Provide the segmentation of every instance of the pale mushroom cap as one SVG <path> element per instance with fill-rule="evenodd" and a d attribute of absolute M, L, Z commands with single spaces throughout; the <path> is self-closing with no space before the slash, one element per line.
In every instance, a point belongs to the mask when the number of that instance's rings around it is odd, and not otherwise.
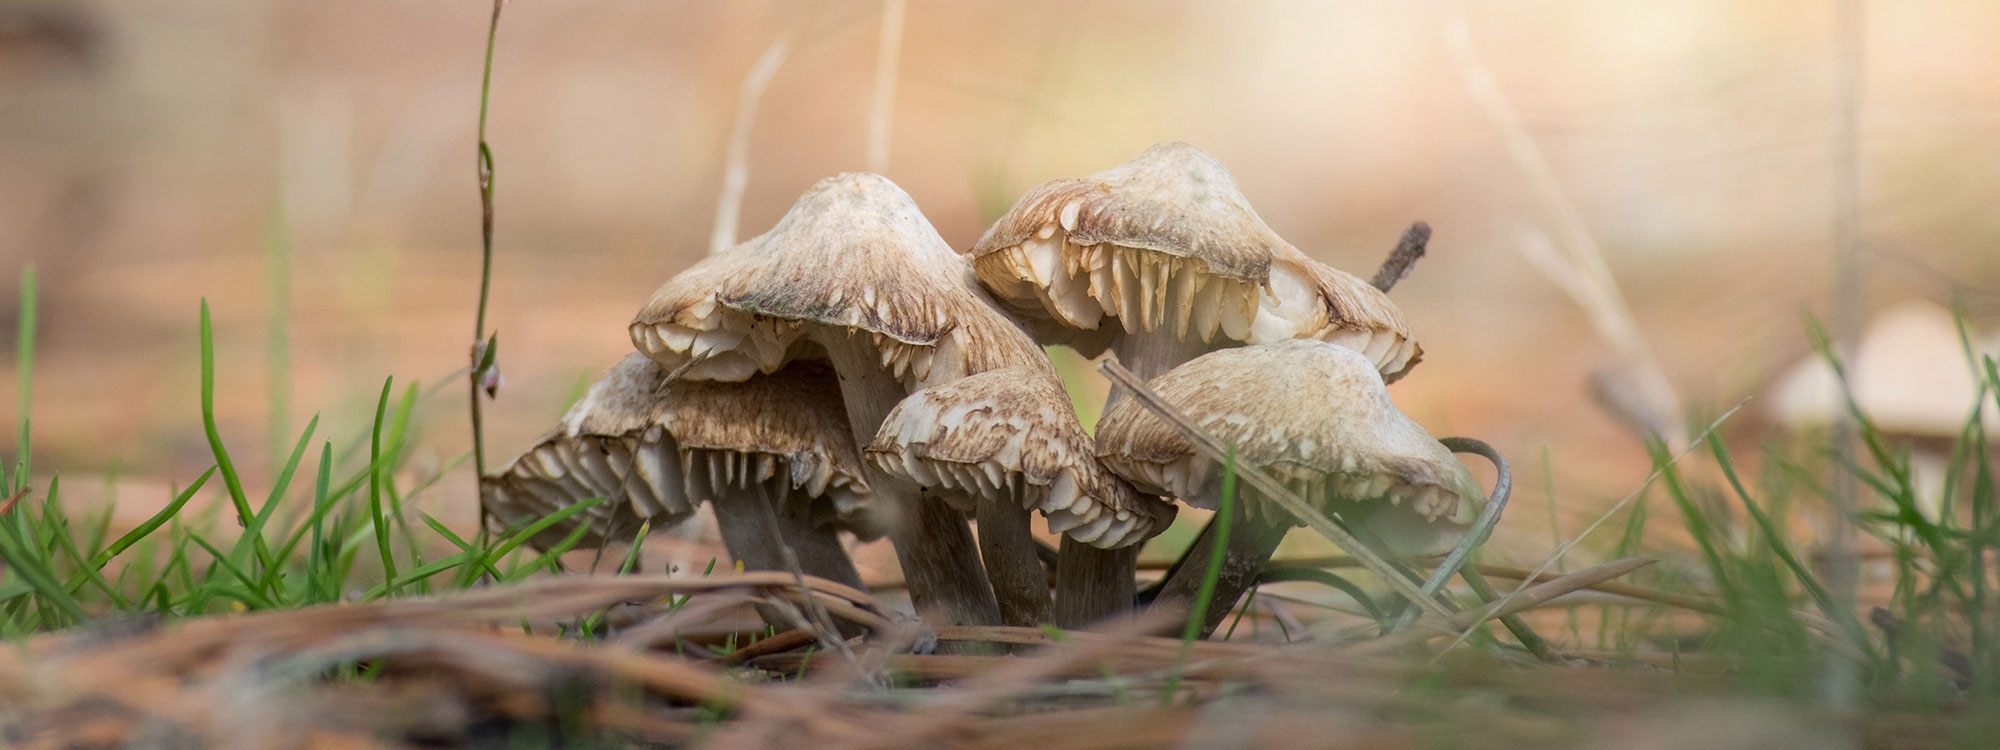
<path fill-rule="evenodd" d="M 1987 435 L 2000 437 L 2000 419 L 1996 419 L 1991 399 L 1980 400 L 1978 382 L 1962 347 L 1955 321 L 1948 310 L 1925 301 L 1901 305 L 1879 315 L 1866 329 L 1853 358 L 1843 363 L 1856 404 L 1882 430 L 1907 436 L 1956 437 L 1978 402 L 1986 412 Z M 1816 354 L 1789 369 L 1774 389 L 1766 407 L 1780 423 L 1798 427 L 1826 424 L 1847 409 L 1833 368 Z M 1975 336 L 1975 354 L 2000 352 L 2000 341 L 1980 352 L 1979 340 Z"/>
<path fill-rule="evenodd" d="M 1483 495 L 1467 469 L 1446 448 L 1395 407 L 1378 372 L 1366 357 L 1347 348 L 1313 340 L 1289 340 L 1208 353 L 1157 377 L 1148 385 L 1212 436 L 1235 447 L 1238 461 L 1270 472 L 1309 499 L 1373 527 L 1449 527 L 1448 537 L 1463 531 L 1483 505 Z M 1139 490 L 1200 502 L 1214 491 L 1222 466 L 1201 456 L 1183 434 L 1133 399 L 1121 400 L 1098 424 L 1098 454 L 1108 468 L 1131 481 Z M 1433 551 L 1408 539 L 1390 538 L 1391 546 L 1404 555 Z M 1423 524 L 1365 520 L 1384 511 L 1406 513 Z M 1364 505 L 1389 501 L 1384 510 L 1366 514 Z"/>
<path fill-rule="evenodd" d="M 1184 340 L 1260 343 L 1290 338 L 1319 338 L 1363 351 L 1391 381 L 1415 364 L 1421 351 L 1400 312 L 1385 294 L 1351 275 L 1312 260 L 1277 235 L 1254 211 L 1219 160 L 1184 142 L 1154 145 L 1130 162 L 1085 178 L 1058 179 L 1033 188 L 981 238 L 967 256 L 981 282 L 1025 317 L 1041 341 L 1071 345 L 1091 357 L 1108 345 L 1114 328 L 1129 332 L 1162 330 Z"/>
<path fill-rule="evenodd" d="M 1139 494 L 1099 463 L 1090 440 L 1077 421 L 1068 398 L 1054 374 L 1031 368 L 1009 368 L 972 376 L 912 393 L 890 413 L 866 454 L 880 469 L 928 488 L 1006 502 L 1020 502 L 1024 508 L 1042 512 L 1051 530 L 1105 550 L 1143 542 L 1170 524 L 1176 511 L 1172 504 Z"/>
<path fill-rule="evenodd" d="M 1156 144 L 1126 163 L 1084 178 L 1057 179 L 1033 188 L 979 240 L 971 252 L 975 258 L 998 249 L 1023 243 L 1054 223 L 1079 246 L 1106 243 L 1198 260 L 1210 274 L 1257 282 L 1267 274 L 1271 249 L 1286 244 L 1256 213 L 1221 162 L 1203 150 L 1184 142 Z"/>
<path fill-rule="evenodd" d="M 583 543 L 600 545 L 607 535 L 635 534 L 641 519 L 660 527 L 686 519 L 719 481 L 735 486 L 783 475 L 786 486 L 802 497 L 826 497 L 842 520 L 865 533 L 868 490 L 831 371 L 819 363 L 803 363 L 742 383 L 667 382 L 667 371 L 636 352 L 612 368 L 566 413 L 558 427 L 482 483 L 483 501 L 503 523 L 545 515 L 595 496 L 607 501 L 537 535 L 537 544 L 553 544 L 581 524 L 590 526 Z"/>
<path fill-rule="evenodd" d="M 741 380 L 756 372 L 774 372 L 793 358 L 814 356 L 808 343 L 814 336 L 828 337 L 863 332 L 871 336 L 885 366 L 910 383 L 928 378 L 939 350 L 947 350 L 952 372 L 974 373 L 1043 359 L 1040 350 L 987 300 L 964 264 L 930 225 L 910 197 L 888 179 L 873 174 L 843 174 L 820 181 L 768 232 L 700 262 L 658 289 L 630 326 L 636 348 L 671 370 L 697 360 L 682 377 L 700 380 Z"/>
<path fill-rule="evenodd" d="M 1268 278 L 1272 249 L 1286 244 L 1255 212 L 1219 160 L 1184 142 L 1152 146 L 1129 162 L 1087 177 L 1052 180 L 1033 188 L 987 231 L 967 255 L 982 282 L 1007 302 L 1031 316 L 1050 318 L 1066 328 L 1097 329 L 1105 316 L 1118 319 L 1125 330 L 1149 330 L 1165 326 L 1208 340 L 1220 330 L 1236 341 L 1246 337 L 1257 308 L 1258 291 Z"/>
<path fill-rule="evenodd" d="M 1355 275 L 1315 260 L 1288 246 L 1274 255 L 1270 280 L 1247 342 L 1257 344 L 1296 338 L 1310 338 L 1338 344 L 1365 355 L 1388 383 L 1401 378 L 1422 359 L 1422 349 L 1399 308 L 1383 292 Z"/>

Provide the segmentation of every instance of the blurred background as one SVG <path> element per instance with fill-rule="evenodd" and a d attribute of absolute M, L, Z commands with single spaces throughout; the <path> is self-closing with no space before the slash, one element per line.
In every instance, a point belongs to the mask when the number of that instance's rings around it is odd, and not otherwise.
<path fill-rule="evenodd" d="M 1519 505 L 1499 538 L 1532 560 L 1641 482 L 1650 464 L 1619 403 L 1660 403 L 1637 369 L 1653 367 L 1696 426 L 1751 398 L 1723 432 L 1753 446 L 1783 423 L 1773 395 L 1808 351 L 1805 320 L 1832 312 L 1838 90 L 1834 8 L 1827 2 L 1512 0 L 1505 2 L 1014 2 L 911 2 L 904 21 L 886 173 L 913 195 L 945 238 L 963 250 L 1028 186 L 1111 167 L 1158 141 L 1187 140 L 1219 156 L 1272 227 L 1314 257 L 1367 278 L 1413 220 L 1435 227 L 1430 253 L 1392 294 L 1422 336 L 1426 362 L 1393 390 L 1400 405 L 1434 433 L 1482 436 L 1516 458 Z M 479 278 L 479 205 L 473 165 L 480 76 L 488 2 L 253 2 L 249 0 L 8 0 L 0 19 L 0 335 L 13 338 L 18 270 L 39 268 L 40 308 L 33 415 L 36 474 L 62 473 L 68 494 L 90 500 L 116 475 L 122 515 L 145 513 L 210 464 L 198 407 L 197 307 L 205 297 L 215 313 L 220 429 L 256 488 L 313 413 L 337 449 L 362 446 L 382 378 L 442 388 L 418 404 L 416 473 L 443 471 L 468 450 L 463 375 Z M 740 237 L 762 232 L 816 179 L 866 167 L 866 130 L 884 18 L 881 2 L 520 1 L 508 5 L 500 27 L 488 138 L 497 160 L 497 237 L 491 317 L 506 383 L 488 410 L 488 448 L 496 467 L 549 427 L 582 386 L 630 349 L 624 326 L 655 286 L 706 253 L 744 79 L 776 40 L 790 38 L 789 54 L 761 96 L 750 135 Z M 2000 4 L 1979 0 L 1870 3 L 1863 28 L 1857 145 L 1866 314 L 1960 304 L 1980 338 L 2000 325 Z M 473 479 L 462 463 L 419 501 L 456 525 L 472 525 Z M 1963 368 L 1963 359 L 1909 356 L 1888 364 L 1885 377 Z"/>

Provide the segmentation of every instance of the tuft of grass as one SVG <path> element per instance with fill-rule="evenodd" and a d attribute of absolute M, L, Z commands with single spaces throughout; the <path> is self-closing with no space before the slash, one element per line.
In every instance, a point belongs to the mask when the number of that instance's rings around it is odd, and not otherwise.
<path fill-rule="evenodd" d="M 405 491 L 399 486 L 414 439 L 414 413 L 420 402 L 439 393 L 410 386 L 392 403 L 394 378 L 386 379 L 375 404 L 365 452 L 340 452 L 335 441 L 320 439 L 321 415 L 314 415 L 293 438 L 268 487 L 254 494 L 238 474 L 216 416 L 218 397 L 212 318 L 204 300 L 199 325 L 202 425 L 215 463 L 189 482 L 176 488 L 160 510 L 130 529 L 113 536 L 111 508 L 81 520 L 71 516 L 57 475 L 39 495 L 27 485 L 28 449 L 24 442 L 5 482 L 15 503 L 0 507 L 0 636 L 14 638 L 116 618 L 138 616 L 174 619 L 232 611 L 281 609 L 475 586 L 481 579 L 516 580 L 554 569 L 557 558 L 582 540 L 574 533 L 550 550 L 529 556 L 522 548 L 531 537 L 603 501 L 596 499 L 508 529 L 489 541 L 476 534 L 471 540 L 424 514 L 421 526 L 408 523 L 404 510 L 411 495 L 438 481 L 434 476 Z M 294 486 L 313 442 L 320 442 L 309 495 Z M 24 315 L 23 340 L 17 347 L 17 363 L 31 358 L 32 315 Z M 218 495 L 211 480 L 221 476 L 220 504 L 196 504 L 197 497 Z M 434 548 L 450 552 L 433 561 L 424 558 Z M 27 367 L 23 366 L 22 398 L 28 397 Z M 216 513 L 226 505 L 233 525 Z M 30 271 L 22 283 L 31 291 L 34 281 Z M 31 310 L 32 291 L 22 301 Z"/>
<path fill-rule="evenodd" d="M 1977 394 L 1952 444 L 1937 512 L 1926 513 L 1912 467 L 1912 448 L 1882 429 L 1851 397 L 1843 404 L 1861 450 L 1854 458 L 1842 455 L 1826 435 L 1807 436 L 1800 446 L 1767 445 L 1761 456 L 1761 476 L 1749 477 L 1721 438 L 1709 433 L 1703 453 L 1716 479 L 1703 482 L 1694 468 L 1672 462 L 1661 444 L 1651 446 L 1660 488 L 1677 508 L 1697 557 L 1667 584 L 1718 599 L 1723 612 L 1692 644 L 1701 651 L 1734 659 L 1741 682 L 1756 690 L 1804 699 L 1815 695 L 1824 666 L 1841 660 L 1855 664 L 1876 704 L 1924 710 L 1947 704 L 1946 685 L 1978 702 L 2000 699 L 1992 674 L 2000 667 L 2000 650 L 1993 642 L 1996 614 L 1990 600 L 1995 546 L 2000 546 L 2000 501 L 1982 405 L 2000 402 L 2000 369 L 1991 357 L 1974 352 L 1960 325 L 1967 366 L 1976 373 Z M 1859 608 L 1843 603 L 1828 582 L 1826 541 L 1808 532 L 1800 511 L 1826 512 L 1836 506 L 1828 466 L 1850 475 L 1863 492 L 1849 521 L 1885 561 L 1891 592 Z M 1679 638 L 1679 634 L 1653 632 L 1650 621 L 1605 620 L 1605 634 L 1634 644 L 1663 636 Z M 1815 349 L 1843 381 L 1848 375 L 1824 329 L 1809 321 L 1808 336 Z M 1644 504 L 1635 507 L 1617 548 L 1630 551 L 1646 546 Z M 1727 509 L 1741 508 L 1742 525 Z"/>

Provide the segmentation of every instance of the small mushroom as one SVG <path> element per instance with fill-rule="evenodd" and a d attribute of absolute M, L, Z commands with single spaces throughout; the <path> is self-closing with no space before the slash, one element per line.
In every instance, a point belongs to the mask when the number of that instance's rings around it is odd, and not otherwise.
<path fill-rule="evenodd" d="M 1003 625 L 1031 626 L 1049 622 L 1050 604 L 1048 582 L 1035 555 L 1028 522 L 1034 510 L 1046 516 L 1050 531 L 1103 550 L 1137 545 L 1172 523 L 1175 506 L 1134 492 L 1125 482 L 1104 469 L 1054 373 L 1037 367 L 995 370 L 924 389 L 908 396 L 891 412 L 866 453 L 869 460 L 886 473 L 909 480 L 976 514 L 981 554 L 997 595 Z"/>
<path fill-rule="evenodd" d="M 987 231 L 967 255 L 979 279 L 1028 323 L 1043 343 L 1064 343 L 1091 357 L 1108 348 L 1137 376 L 1150 379 L 1203 353 L 1231 346 L 1299 338 L 1323 339 L 1363 352 L 1390 381 L 1403 375 L 1421 358 L 1421 349 L 1399 311 L 1384 293 L 1355 276 L 1312 260 L 1277 235 L 1256 213 L 1218 159 L 1185 142 L 1154 145 L 1129 162 L 1086 178 L 1058 179 L 1033 188 Z M 1104 551 L 1065 539 L 1059 554 L 1056 624 L 1077 628 L 1132 606 L 1137 546 Z"/>
<path fill-rule="evenodd" d="M 1273 474 L 1365 538 L 1373 535 L 1396 556 L 1445 553 L 1464 535 L 1485 501 L 1467 469 L 1446 448 L 1396 408 L 1370 359 L 1347 348 L 1311 340 L 1292 340 L 1208 353 L 1152 380 L 1148 386 L 1214 437 L 1234 447 L 1237 461 Z M 1223 467 L 1199 454 L 1183 433 L 1129 399 L 1116 405 L 1098 425 L 1099 459 L 1141 491 L 1176 497 L 1196 507 L 1217 508 Z M 1225 562 L 1205 619 L 1204 634 L 1209 633 L 1250 585 L 1295 519 L 1246 483 L 1238 483 L 1234 529 L 1225 546 Z M 1208 566 L 1191 562 L 1170 574 L 1155 601 L 1191 607 Z M 1208 561 L 1215 540 L 1207 531 L 1185 559 Z"/>
<path fill-rule="evenodd" d="M 819 363 L 804 362 L 742 383 L 668 382 L 666 370 L 635 352 L 608 371 L 564 417 L 561 426 L 482 484 L 483 501 L 504 524 L 535 518 L 595 496 L 610 501 L 540 533 L 533 542 L 546 549 L 585 524 L 584 544 L 593 546 L 635 532 L 643 519 L 660 528 L 686 519 L 703 499 L 711 502 L 728 552 L 750 570 L 783 570 L 778 544 L 792 545 L 806 573 L 858 587 L 862 584 L 836 533 L 841 528 L 872 536 L 868 515 L 869 489 L 840 404 L 834 397 L 834 374 Z M 779 528 L 771 529 L 762 506 L 770 503 Z"/>
<path fill-rule="evenodd" d="M 1961 342 L 1957 323 L 1949 310 L 1929 302 L 1908 302 L 1882 312 L 1867 326 L 1852 356 L 1842 363 L 1853 402 L 1884 437 L 1909 449 L 1918 508 L 1935 521 L 1943 507 L 1943 490 L 1954 445 L 1975 409 L 1982 411 L 1986 437 L 2000 439 L 2000 423 L 1992 401 L 1978 388 L 1981 379 Z M 1826 426 L 1848 409 L 1840 379 L 1829 364 L 1816 355 L 1787 369 L 1764 402 L 1768 416 L 1795 430 Z M 1972 357 L 2000 350 L 2000 340 L 1984 344 L 1974 338 Z"/>
<path fill-rule="evenodd" d="M 693 380 L 739 380 L 802 359 L 831 361 L 856 443 L 868 445 L 891 410 L 911 392 L 1009 366 L 1053 371 L 1041 349 L 983 293 L 969 270 L 930 225 L 910 197 L 886 178 L 868 174 L 844 174 L 818 182 L 769 232 L 701 262 L 662 286 L 631 324 L 634 345 L 663 366 Z M 918 609 L 941 612 L 950 624 L 993 624 L 1000 615 L 964 517 L 942 504 L 918 502 L 916 486 L 872 471 L 868 481 L 894 519 L 889 532 Z"/>

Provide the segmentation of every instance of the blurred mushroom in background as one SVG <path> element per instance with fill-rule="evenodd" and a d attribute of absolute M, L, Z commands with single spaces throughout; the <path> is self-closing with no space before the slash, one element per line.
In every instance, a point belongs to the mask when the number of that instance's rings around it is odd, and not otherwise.
<path fill-rule="evenodd" d="M 1867 327 L 1851 360 L 1841 363 L 1856 406 L 1887 439 L 1912 451 L 1910 461 L 1919 509 L 1935 521 L 1943 503 L 1944 480 L 1953 445 L 1978 409 L 1988 438 L 2000 438 L 2000 409 L 1996 409 L 1991 392 L 1981 396 L 1978 356 L 2000 354 L 2000 339 L 1983 339 L 1977 331 L 1969 331 L 1973 352 L 1969 358 L 1952 312 L 1931 302 L 1913 301 L 1882 311 Z M 1848 409 L 1837 374 L 1823 358 L 1815 354 L 1787 369 L 1771 389 L 1765 411 L 1775 421 L 1795 430 L 1823 428 Z"/>

